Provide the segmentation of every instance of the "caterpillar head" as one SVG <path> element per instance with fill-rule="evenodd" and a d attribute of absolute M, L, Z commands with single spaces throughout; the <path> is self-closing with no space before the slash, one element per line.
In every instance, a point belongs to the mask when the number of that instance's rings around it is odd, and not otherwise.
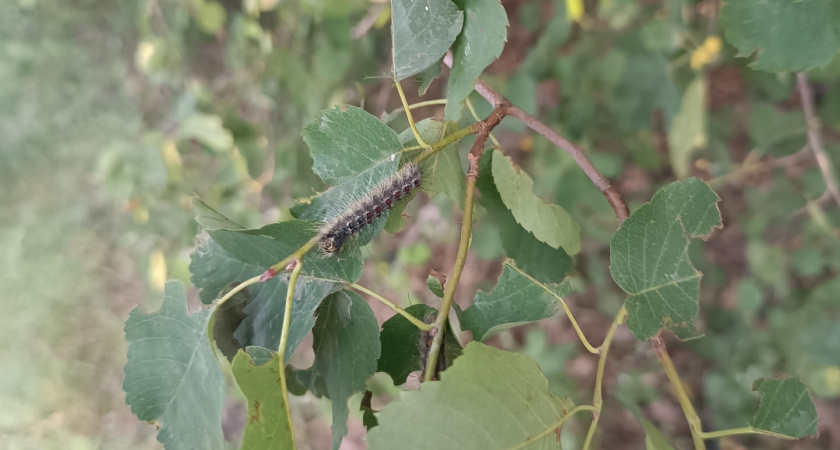
<path fill-rule="evenodd" d="M 344 230 L 338 230 L 337 232 L 324 234 L 319 241 L 319 245 L 322 251 L 329 254 L 335 254 L 341 249 L 348 237 Z"/>

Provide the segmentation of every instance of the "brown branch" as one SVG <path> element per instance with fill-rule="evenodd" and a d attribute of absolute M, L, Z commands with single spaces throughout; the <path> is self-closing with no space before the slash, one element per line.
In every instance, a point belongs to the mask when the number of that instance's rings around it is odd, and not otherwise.
<path fill-rule="evenodd" d="M 491 132 L 508 114 L 511 106 L 506 100 L 502 99 L 502 101 L 498 104 L 487 118 L 477 123 L 478 131 L 476 138 L 471 148 L 470 153 L 477 161 L 479 161 Z"/>
<path fill-rule="evenodd" d="M 797 152 L 786 156 L 775 158 L 771 158 L 761 161 L 747 164 L 743 164 L 737 169 L 733 171 L 706 181 L 709 186 L 715 189 L 746 176 L 758 172 L 775 168 L 787 168 L 797 164 L 806 158 L 810 159 L 809 145 L 806 145 Z"/>
<path fill-rule="evenodd" d="M 831 162 L 823 146 L 820 130 L 820 126 L 819 119 L 815 112 L 813 93 L 810 85 L 807 80 L 807 75 L 803 73 L 797 73 L 797 82 L 799 90 L 807 127 L 807 134 L 809 145 L 815 156 L 826 186 L 826 190 L 838 205 L 840 205 L 840 190 L 832 173 Z"/>
<path fill-rule="evenodd" d="M 504 107 L 506 114 L 515 117 L 534 131 L 540 134 L 554 144 L 568 153 L 606 198 L 612 207 L 619 223 L 623 222 L 629 215 L 629 210 L 621 195 L 611 184 L 595 167 L 587 157 L 582 149 L 534 117 L 509 102 L 500 94 L 479 78 L 475 86 L 476 91 L 496 108 Z M 452 54 L 448 52 L 444 59 L 444 63 L 451 68 L 452 64 Z"/>

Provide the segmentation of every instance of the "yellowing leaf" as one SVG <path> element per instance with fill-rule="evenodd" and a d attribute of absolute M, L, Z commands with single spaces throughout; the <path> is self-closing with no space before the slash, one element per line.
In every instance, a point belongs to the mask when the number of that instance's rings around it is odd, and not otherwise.
<path fill-rule="evenodd" d="M 566 0 L 567 20 L 573 20 L 579 23 L 584 13 L 584 6 L 582 0 Z"/>
<path fill-rule="evenodd" d="M 261 449 L 265 448 L 284 449 L 294 449 L 294 436 L 287 404 L 281 385 L 279 369 L 279 359 L 277 353 L 258 347 L 250 347 L 247 352 L 240 350 L 233 359 L 232 372 L 248 403 L 248 414 L 242 438 L 241 449 Z M 268 362 L 262 359 L 269 356 Z"/>
<path fill-rule="evenodd" d="M 840 367 L 835 366 L 825 368 L 824 373 L 826 385 L 830 388 L 835 391 L 840 391 Z"/>
<path fill-rule="evenodd" d="M 167 169 L 170 181 L 180 181 L 183 177 L 182 171 L 183 165 L 176 144 L 170 140 L 165 140 L 161 148 L 161 154 Z"/>
<path fill-rule="evenodd" d="M 706 38 L 703 44 L 694 51 L 691 56 L 690 65 L 693 70 L 697 70 L 718 59 L 722 46 L 721 38 L 715 35 L 711 35 Z"/>
<path fill-rule="evenodd" d="M 135 52 L 135 62 L 137 66 L 143 70 L 147 70 L 152 57 L 154 55 L 155 49 L 154 45 L 150 42 L 146 41 L 143 41 L 139 43 L 137 48 Z"/>
<path fill-rule="evenodd" d="M 133 210 L 133 218 L 135 223 L 141 225 L 148 223 L 150 214 L 148 209 L 142 205 L 137 205 Z"/>
<path fill-rule="evenodd" d="M 154 288 L 159 291 L 163 291 L 166 282 L 167 272 L 166 260 L 163 252 L 159 249 L 152 252 L 149 261 L 149 281 Z"/>
<path fill-rule="evenodd" d="M 383 7 L 381 12 L 375 21 L 373 25 L 373 29 L 380 29 L 389 23 L 391 16 L 391 7 L 389 2 L 384 9 Z"/>

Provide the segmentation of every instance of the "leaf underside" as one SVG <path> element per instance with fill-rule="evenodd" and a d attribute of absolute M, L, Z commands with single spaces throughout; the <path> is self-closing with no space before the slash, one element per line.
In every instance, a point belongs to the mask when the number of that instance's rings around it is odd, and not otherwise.
<path fill-rule="evenodd" d="M 557 449 L 556 425 L 574 405 L 570 400 L 556 397 L 548 388 L 548 382 L 533 359 L 525 355 L 499 350 L 477 342 L 470 342 L 451 368 L 441 374 L 441 381 L 424 383 L 420 391 L 401 392 L 400 401 L 391 403 L 376 415 L 380 425 L 368 432 L 367 441 L 371 450 L 400 448 L 404 449 L 455 448 L 467 450 L 482 450 L 512 447 L 529 441 L 528 449 Z"/>

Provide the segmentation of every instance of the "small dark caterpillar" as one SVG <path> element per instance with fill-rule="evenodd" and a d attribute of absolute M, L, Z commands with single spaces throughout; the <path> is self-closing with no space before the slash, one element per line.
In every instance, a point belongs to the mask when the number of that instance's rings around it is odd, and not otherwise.
<path fill-rule="evenodd" d="M 393 176 L 384 181 L 352 206 L 337 217 L 324 225 L 319 232 L 318 242 L 321 249 L 328 254 L 336 254 L 350 238 L 358 233 L 365 227 L 381 216 L 383 212 L 389 210 L 398 202 L 409 195 L 416 188 L 420 186 L 421 180 L 421 172 L 413 163 L 407 163 Z"/>
<path fill-rule="evenodd" d="M 430 331 L 425 331 L 421 330 L 419 334 L 420 340 L 419 344 L 420 362 L 420 382 L 424 381 L 429 355 L 434 338 L 438 331 L 435 328 Z M 434 381 L 439 381 L 440 377 L 440 372 L 447 368 L 446 353 L 446 349 L 445 340 L 449 337 L 445 335 L 440 349 L 438 354 L 438 358 L 432 379 Z M 434 323 L 437 316 L 437 312 L 430 312 L 423 318 L 423 322 L 429 324 Z"/>

